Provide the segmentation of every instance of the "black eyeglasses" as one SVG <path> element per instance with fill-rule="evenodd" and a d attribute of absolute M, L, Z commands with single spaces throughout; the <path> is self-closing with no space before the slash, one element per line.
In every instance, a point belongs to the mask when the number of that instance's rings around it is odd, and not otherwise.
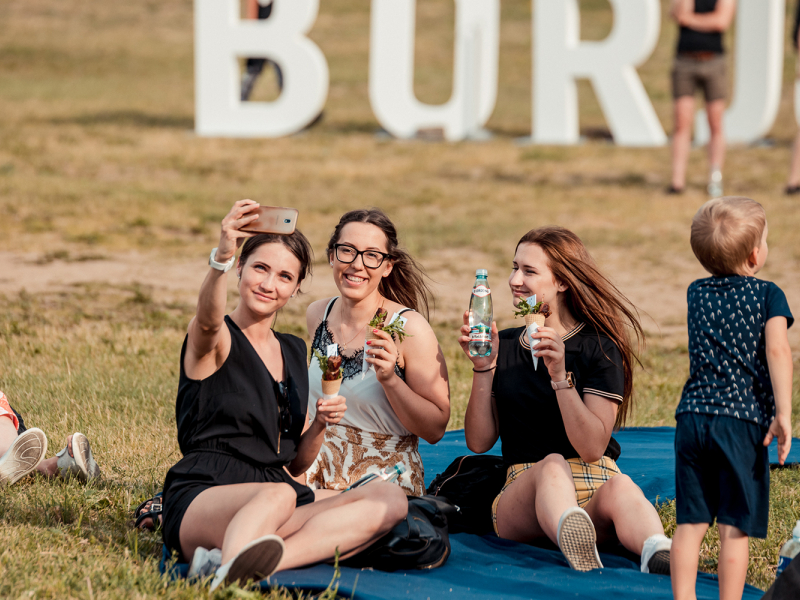
<path fill-rule="evenodd" d="M 276 396 L 280 410 L 279 416 L 280 420 L 280 427 L 283 433 L 288 433 L 292 425 L 292 415 L 290 411 L 288 392 L 288 388 L 282 380 L 281 382 L 276 382 L 275 388 Z"/>
<path fill-rule="evenodd" d="M 347 264 L 353 263 L 360 254 L 365 268 L 375 269 L 380 267 L 386 258 L 391 258 L 390 254 L 372 250 L 359 251 L 350 245 L 342 244 L 334 244 L 334 248 L 336 257 L 340 262 Z"/>

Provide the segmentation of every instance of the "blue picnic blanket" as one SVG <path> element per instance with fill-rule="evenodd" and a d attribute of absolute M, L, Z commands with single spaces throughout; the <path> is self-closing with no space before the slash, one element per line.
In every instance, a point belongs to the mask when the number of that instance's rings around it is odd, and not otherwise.
<path fill-rule="evenodd" d="M 452 552 L 446 565 L 431 571 L 400 571 L 393 573 L 343 568 L 336 584 L 340 595 L 366 600 L 432 599 L 445 597 L 501 600 L 554 599 L 561 598 L 615 600 L 621 596 L 632 599 L 667 600 L 672 598 L 670 577 L 640 573 L 638 562 L 614 554 L 600 553 L 605 569 L 582 573 L 571 570 L 560 551 L 517 543 L 491 536 L 483 537 L 462 533 L 450 536 Z M 618 466 L 640 486 L 650 501 L 665 501 L 675 497 L 673 427 L 629 428 L 614 435 L 623 448 Z M 420 451 L 425 467 L 426 486 L 458 456 L 470 453 L 466 447 L 463 430 L 448 431 L 437 445 L 420 443 Z M 271 577 L 265 588 L 276 585 L 318 592 L 327 589 L 334 579 L 334 568 L 329 565 L 317 565 L 312 567 L 281 572 Z M 719 594 L 717 576 L 700 573 L 697 582 L 697 600 L 717 600 Z M 753 586 L 745 586 L 743 600 L 758 600 L 764 593 Z M 800 440 L 795 439 L 787 463 L 800 463 Z M 185 574 L 187 565 L 175 565 L 175 575 Z M 771 462 L 776 462 L 776 442 L 769 449 Z M 499 442 L 489 453 L 500 454 Z"/>

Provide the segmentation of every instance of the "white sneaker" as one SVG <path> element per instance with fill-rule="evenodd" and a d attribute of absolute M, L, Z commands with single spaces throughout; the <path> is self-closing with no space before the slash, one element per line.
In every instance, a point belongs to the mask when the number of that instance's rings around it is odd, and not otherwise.
<path fill-rule="evenodd" d="M 670 575 L 670 557 L 672 540 L 661 533 L 650 537 L 644 542 L 641 557 L 641 572 L 668 575 Z"/>
<path fill-rule="evenodd" d="M 204 579 L 216 573 L 221 564 L 222 551 L 216 548 L 209 550 L 198 546 L 195 552 L 187 576 L 188 579 L 198 578 Z"/>
<path fill-rule="evenodd" d="M 93 458 L 89 442 L 85 435 L 79 432 L 74 432 L 72 439 L 72 444 L 73 456 L 70 456 L 66 446 L 55 455 L 59 457 L 57 463 L 60 476 L 65 479 L 75 477 L 85 482 L 85 481 L 99 477 L 100 473 L 99 467 Z"/>
<path fill-rule="evenodd" d="M 19 435 L 0 459 L 0 484 L 11 485 L 34 470 L 45 456 L 47 449 L 47 438 L 43 431 L 37 428 L 31 428 Z"/>
<path fill-rule="evenodd" d="M 216 569 L 216 575 L 210 587 L 211 594 L 223 583 L 229 584 L 234 582 L 251 580 L 259 581 L 268 577 L 275 572 L 285 549 L 283 540 L 276 535 L 270 534 L 257 539 L 244 546 L 234 559 Z"/>
<path fill-rule="evenodd" d="M 708 193 L 711 198 L 717 198 L 723 196 L 722 174 L 720 170 L 713 170 L 710 176 L 709 181 L 707 188 Z"/>
<path fill-rule="evenodd" d="M 575 506 L 565 510 L 559 521 L 557 537 L 558 546 L 573 569 L 579 571 L 587 571 L 603 567 L 596 546 L 596 531 L 588 514 L 581 508 Z"/>

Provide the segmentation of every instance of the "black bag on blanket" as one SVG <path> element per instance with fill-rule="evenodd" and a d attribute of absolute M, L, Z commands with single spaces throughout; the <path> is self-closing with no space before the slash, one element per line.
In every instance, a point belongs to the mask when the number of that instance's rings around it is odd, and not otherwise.
<path fill-rule="evenodd" d="M 428 496 L 408 498 L 408 516 L 380 539 L 353 557 L 340 562 L 341 565 L 356 568 L 372 568 L 384 571 L 423 569 L 432 569 L 441 566 L 447 561 L 451 550 L 448 532 L 448 515 L 455 513 L 455 507 L 445 499 Z"/>
<path fill-rule="evenodd" d="M 450 533 L 466 532 L 481 535 L 493 532 L 491 513 L 492 504 L 505 483 L 507 469 L 502 457 L 493 455 L 466 455 L 457 458 L 440 474 L 436 476 L 427 490 L 428 494 L 437 497 L 443 497 L 450 501 L 457 509 L 454 515 L 448 519 Z"/>

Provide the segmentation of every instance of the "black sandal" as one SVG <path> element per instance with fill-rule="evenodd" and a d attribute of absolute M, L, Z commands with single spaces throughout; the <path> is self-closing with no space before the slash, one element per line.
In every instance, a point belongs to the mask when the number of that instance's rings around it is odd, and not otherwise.
<path fill-rule="evenodd" d="M 163 492 L 159 492 L 153 497 L 142 502 L 134 511 L 135 525 L 136 529 L 145 529 L 153 531 L 157 530 L 161 525 L 161 521 L 160 517 L 163 511 L 163 504 L 162 502 Z M 152 522 L 152 526 L 148 527 L 141 525 L 147 518 L 151 518 Z M 151 507 L 147 511 L 143 511 L 149 502 Z"/>

